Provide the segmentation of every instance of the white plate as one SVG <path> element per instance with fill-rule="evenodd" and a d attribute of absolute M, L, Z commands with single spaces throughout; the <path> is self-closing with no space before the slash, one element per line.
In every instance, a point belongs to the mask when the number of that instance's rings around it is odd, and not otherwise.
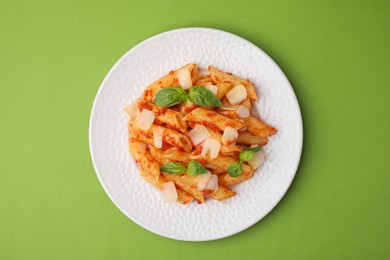
<path fill-rule="evenodd" d="M 290 84 L 281 70 L 268 55 L 247 40 L 226 32 L 207 28 L 185 28 L 162 33 L 146 40 L 130 50 L 115 64 L 104 80 L 98 92 L 91 112 L 89 140 L 92 159 L 98 177 L 103 187 L 111 199 L 122 212 L 137 224 L 154 233 L 177 240 L 198 241 L 214 240 L 235 234 L 255 224 L 274 208 L 286 192 L 293 179 L 299 163 L 302 145 L 302 122 L 298 102 Z M 233 187 L 237 195 L 223 203 L 211 199 L 204 204 L 193 203 L 186 205 L 164 203 L 160 192 L 140 178 L 138 167 L 128 152 L 127 116 L 123 110 L 124 105 L 141 96 L 145 87 L 170 71 L 190 62 L 196 63 L 201 69 L 211 65 L 250 80 L 254 83 L 260 96 L 260 100 L 254 107 L 266 121 L 278 129 L 277 134 L 271 138 L 269 143 L 265 148 L 267 159 L 264 165 L 257 171 L 252 179 Z"/>

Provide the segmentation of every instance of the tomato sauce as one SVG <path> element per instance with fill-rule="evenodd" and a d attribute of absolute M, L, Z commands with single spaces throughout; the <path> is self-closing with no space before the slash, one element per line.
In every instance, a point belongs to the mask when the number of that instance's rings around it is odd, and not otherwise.
<path fill-rule="evenodd" d="M 229 141 L 225 144 L 227 145 L 231 145 L 234 144 L 237 140 L 237 138 L 235 138 L 231 141 Z"/>
<path fill-rule="evenodd" d="M 196 109 L 197 108 L 201 106 L 194 104 L 190 106 L 186 106 L 184 110 L 185 110 L 185 112 L 189 113 Z"/>
<path fill-rule="evenodd" d="M 173 146 L 167 143 L 168 142 L 163 141 L 162 144 L 162 150 L 166 150 L 172 147 Z"/>
<path fill-rule="evenodd" d="M 167 110 L 167 108 L 165 107 L 160 107 L 156 113 L 155 112 L 156 116 L 158 116 L 164 114 Z"/>
<path fill-rule="evenodd" d="M 212 190 L 203 190 L 203 193 L 206 195 L 208 195 L 212 193 Z"/>
<path fill-rule="evenodd" d="M 140 111 L 140 112 L 144 109 L 152 110 L 152 106 L 146 102 L 145 101 L 141 101 L 140 103 L 139 101 L 138 107 Z"/>
<path fill-rule="evenodd" d="M 175 105 L 170 107 L 170 109 L 174 110 L 175 111 L 180 111 L 180 106 L 181 108 L 182 103 Z"/>
<path fill-rule="evenodd" d="M 167 123 L 166 126 L 168 128 L 173 129 L 171 128 L 176 129 L 178 128 L 177 125 L 175 125 Z"/>
<path fill-rule="evenodd" d="M 212 123 L 207 121 L 202 121 L 201 124 L 207 127 L 208 127 L 213 130 L 217 132 L 221 131 L 220 130 L 219 127 Z"/>
<path fill-rule="evenodd" d="M 152 90 L 150 89 L 146 89 L 144 92 L 144 97 L 148 97 L 152 95 Z"/>
<path fill-rule="evenodd" d="M 206 160 L 202 159 L 196 159 L 196 161 L 197 161 L 204 166 L 206 166 L 207 162 Z"/>
<path fill-rule="evenodd" d="M 198 145 L 200 146 L 195 147 L 197 148 L 191 153 L 195 156 L 201 154 L 202 146 Z"/>

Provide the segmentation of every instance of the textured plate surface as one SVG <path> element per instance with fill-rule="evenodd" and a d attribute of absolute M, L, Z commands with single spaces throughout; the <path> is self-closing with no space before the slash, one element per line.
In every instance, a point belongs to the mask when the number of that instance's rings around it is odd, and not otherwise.
<path fill-rule="evenodd" d="M 167 237 L 180 240 L 197 241 L 211 240 L 230 236 L 251 226 L 261 219 L 276 206 L 287 190 L 293 179 L 299 163 L 302 145 L 302 120 L 297 100 L 289 82 L 278 66 L 261 50 L 249 42 L 235 35 L 214 29 L 200 28 L 185 28 L 159 34 L 139 44 L 123 56 L 108 73 L 99 90 L 95 100 L 90 119 L 90 150 L 97 176 L 108 195 L 121 211 L 136 223 L 152 232 Z M 278 129 L 277 134 L 271 138 L 269 143 L 265 148 L 267 159 L 263 166 L 258 169 L 251 180 L 237 185 L 233 188 L 238 194 L 223 204 L 210 199 L 204 204 L 191 203 L 190 205 L 168 204 L 164 203 L 160 192 L 141 179 L 138 168 L 128 152 L 127 116 L 123 111 L 124 105 L 141 96 L 145 87 L 173 69 L 178 68 L 190 62 L 195 63 L 201 68 L 206 69 L 209 64 L 220 69 L 251 80 L 257 88 L 260 99 L 254 106 L 256 113 Z"/>

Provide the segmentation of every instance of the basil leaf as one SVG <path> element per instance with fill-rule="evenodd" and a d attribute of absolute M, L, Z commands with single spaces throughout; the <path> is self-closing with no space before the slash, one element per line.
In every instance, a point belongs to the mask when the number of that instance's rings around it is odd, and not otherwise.
<path fill-rule="evenodd" d="M 188 100 L 188 96 L 187 92 L 184 92 L 185 94 L 182 95 L 182 99 L 184 104 L 186 104 L 187 100 Z M 184 89 L 182 90 L 184 91 Z"/>
<path fill-rule="evenodd" d="M 202 164 L 195 160 L 191 160 L 188 164 L 187 174 L 191 176 L 196 176 L 207 173 L 208 171 Z"/>
<path fill-rule="evenodd" d="M 262 146 L 256 146 L 258 147 L 251 148 L 247 148 L 242 151 L 239 156 L 241 161 L 247 161 L 252 159 L 255 153 L 261 150 L 262 148 Z"/>
<path fill-rule="evenodd" d="M 222 105 L 219 99 L 209 90 L 203 87 L 194 86 L 190 88 L 189 87 L 189 91 L 188 98 L 189 98 L 191 102 L 200 106 L 213 106 L 218 107 L 222 106 Z"/>
<path fill-rule="evenodd" d="M 187 169 L 180 163 L 171 162 L 164 165 L 160 168 L 160 171 L 170 174 L 180 174 L 185 173 Z"/>
<path fill-rule="evenodd" d="M 184 89 L 180 86 L 176 87 L 166 87 L 159 90 L 156 95 L 154 99 L 154 101 L 158 106 L 163 107 L 170 107 L 174 105 L 178 104 L 187 99 L 187 94 Z"/>
<path fill-rule="evenodd" d="M 228 167 L 227 172 L 231 177 L 238 177 L 242 172 L 242 168 L 241 164 L 243 163 L 240 162 L 236 162 L 234 163 L 233 163 Z"/>

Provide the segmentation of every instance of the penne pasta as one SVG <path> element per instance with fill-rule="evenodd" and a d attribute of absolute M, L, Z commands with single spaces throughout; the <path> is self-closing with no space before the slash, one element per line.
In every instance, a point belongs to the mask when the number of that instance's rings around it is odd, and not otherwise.
<path fill-rule="evenodd" d="M 208 164 L 213 165 L 219 168 L 226 169 L 232 164 L 238 161 L 234 158 L 233 157 L 221 154 L 219 154 L 217 158 L 212 159 L 210 158 L 211 157 L 193 154 L 189 156 L 191 159 L 202 160 L 206 161 Z M 250 172 L 251 168 L 249 165 L 245 164 L 243 164 L 242 167 L 243 173 L 247 173 Z"/>
<path fill-rule="evenodd" d="M 258 98 L 258 97 L 254 87 L 252 83 L 247 79 L 247 80 L 242 79 L 227 73 L 221 71 L 215 68 L 216 67 L 209 66 L 209 70 L 214 84 L 222 83 L 226 83 L 226 82 L 230 83 L 234 86 L 241 84 L 244 86 L 247 92 L 249 98 L 257 102 Z"/>
<path fill-rule="evenodd" d="M 146 87 L 145 91 L 143 96 L 145 100 L 149 101 L 153 100 L 156 93 L 161 89 L 170 86 L 178 86 L 179 84 L 178 78 L 177 78 L 175 74 L 176 71 L 171 71 L 170 73 L 163 77 Z M 182 67 L 183 69 L 184 67 L 188 68 L 191 74 L 192 82 L 195 82 L 196 79 L 198 74 L 198 69 L 196 65 L 197 64 L 188 64 Z"/>
<path fill-rule="evenodd" d="M 216 85 L 217 87 L 217 97 L 218 99 L 222 99 L 229 90 L 233 88 L 233 85 L 229 83 L 221 82 Z"/>
<path fill-rule="evenodd" d="M 276 133 L 277 129 L 271 126 L 266 124 L 265 122 L 260 119 L 253 116 L 249 116 L 249 117 L 245 119 L 246 125 L 247 123 L 248 131 L 250 132 L 254 135 L 262 137 L 268 137 Z"/>
<path fill-rule="evenodd" d="M 176 187 L 177 192 L 178 196 L 177 202 L 181 204 L 186 204 L 191 203 L 194 199 L 194 197 L 192 195 L 178 187 Z"/>
<path fill-rule="evenodd" d="M 231 155 L 234 153 L 240 153 L 243 149 L 243 148 L 237 145 L 231 144 L 233 145 L 225 145 L 221 143 L 221 148 L 220 152 L 225 155 Z M 219 133 L 212 130 L 209 131 L 211 138 L 219 141 L 220 143 L 222 139 L 222 134 Z"/>
<path fill-rule="evenodd" d="M 165 107 L 159 107 L 155 104 L 151 102 L 148 102 L 142 99 L 138 99 L 137 103 L 138 105 L 139 110 L 142 111 L 142 109 L 146 108 L 150 110 L 155 113 L 155 118 L 162 124 L 166 124 L 167 127 L 176 129 L 182 132 L 185 132 L 187 128 L 187 123 L 183 120 L 183 116 L 181 113 Z"/>
<path fill-rule="evenodd" d="M 245 181 L 249 179 L 253 176 L 254 172 L 255 171 L 251 169 L 249 172 L 244 172 L 240 175 L 237 177 L 232 177 L 228 174 L 227 173 L 225 174 L 219 175 L 219 179 L 218 180 L 220 185 L 222 185 L 228 187 L 241 182 Z"/>
<path fill-rule="evenodd" d="M 146 153 L 139 152 L 142 150 L 140 147 L 142 143 L 138 141 L 131 138 L 129 140 L 129 151 L 135 159 L 135 160 L 139 165 L 141 169 L 144 173 L 144 178 L 154 185 L 155 185 L 159 182 L 160 172 L 160 167 L 157 161 L 152 158 L 151 154 L 147 151 L 144 152 Z"/>
<path fill-rule="evenodd" d="M 210 173 L 217 175 L 221 175 L 220 174 L 226 173 L 226 170 L 217 166 L 216 166 L 212 164 L 206 163 L 205 167 L 210 171 Z"/>
<path fill-rule="evenodd" d="M 153 146 L 152 145 L 149 151 L 153 158 L 161 165 L 165 164 L 169 162 L 170 162 L 170 160 L 166 158 L 163 157 L 164 151 Z"/>
<path fill-rule="evenodd" d="M 215 129 L 218 131 L 224 131 L 227 126 L 229 126 L 236 129 L 237 130 L 241 128 L 245 127 L 246 124 L 242 121 L 236 120 L 231 119 L 220 114 L 212 110 L 207 110 L 203 108 L 197 108 L 184 117 L 184 120 L 187 121 L 199 123 L 205 126 L 210 128 Z"/>
<path fill-rule="evenodd" d="M 154 145 L 154 142 L 152 137 L 148 137 L 140 133 L 140 131 L 138 131 L 138 129 L 134 124 L 129 122 L 128 127 L 130 135 L 130 138 L 134 139 L 147 144 L 150 145 Z"/>
<path fill-rule="evenodd" d="M 252 100 L 248 97 L 239 104 L 242 105 L 243 105 L 249 108 L 249 110 L 252 106 L 251 101 Z"/>
<path fill-rule="evenodd" d="M 228 189 L 228 188 L 220 184 L 217 190 L 207 194 L 210 196 L 210 197 L 219 201 L 221 201 L 227 199 L 236 195 L 236 192 Z"/>
<path fill-rule="evenodd" d="M 162 192 L 165 202 L 175 201 L 182 204 L 190 203 L 196 199 L 198 203 L 205 203 L 205 196 L 221 201 L 234 197 L 237 193 L 228 187 L 250 179 L 255 171 L 264 161 L 264 157 L 260 151 L 261 147 L 250 149 L 246 148 L 253 145 L 263 146 L 268 143 L 268 137 L 276 133 L 276 129 L 250 113 L 252 102 L 259 100 L 252 82 L 221 71 L 212 66 L 208 67 L 210 74 L 198 76 L 198 68 L 196 64 L 189 63 L 177 70 L 173 71 L 146 87 L 143 97 L 126 106 L 124 110 L 129 117 L 128 125 L 129 139 L 129 152 L 134 158 L 140 169 L 140 176 Z M 206 91 L 202 88 L 193 86 L 204 87 L 211 91 Z"/>
<path fill-rule="evenodd" d="M 199 107 L 199 106 L 193 103 L 190 100 L 186 100 L 188 101 L 182 106 L 181 105 L 180 112 L 181 114 L 185 116 L 186 115 L 195 109 Z"/>
<path fill-rule="evenodd" d="M 210 74 L 205 75 L 199 76 L 199 78 L 194 82 L 194 86 L 204 86 L 208 84 L 213 84 L 212 79 Z"/>
<path fill-rule="evenodd" d="M 221 143 L 221 148 L 220 152 L 225 155 L 231 155 L 234 153 L 240 153 L 243 149 L 241 146 L 235 145 L 234 144 L 230 145 L 225 145 Z M 211 129 L 209 129 L 210 138 L 211 138 L 220 142 L 222 141 L 222 134 Z M 197 124 L 193 122 L 189 122 L 189 126 L 194 129 Z"/>
<path fill-rule="evenodd" d="M 222 153 L 220 154 L 226 155 L 230 155 L 237 154 L 243 151 L 243 148 L 241 146 L 235 145 L 224 145 L 222 144 L 220 152 Z"/>
<path fill-rule="evenodd" d="M 147 131 L 142 130 L 133 125 L 133 130 L 134 128 L 136 133 L 137 132 L 147 137 L 148 138 L 152 138 L 155 132 L 161 133 L 163 142 L 164 142 L 172 146 L 177 148 L 178 150 L 190 152 L 192 148 L 192 145 L 190 140 L 189 137 L 175 130 L 170 129 L 165 127 L 153 124 L 149 130 Z"/>
<path fill-rule="evenodd" d="M 185 175 L 175 175 L 171 174 L 163 173 L 163 175 L 167 181 L 172 181 L 179 187 L 183 190 L 195 197 L 198 201 L 200 203 L 204 203 L 204 197 L 202 192 L 198 191 L 196 183 L 196 177 Z"/>
<path fill-rule="evenodd" d="M 166 150 L 162 155 L 162 157 L 169 160 L 176 161 L 184 163 L 188 163 L 190 160 L 189 153 L 178 151 L 177 148 L 173 147 L 171 148 Z"/>
<path fill-rule="evenodd" d="M 143 178 L 153 186 L 159 190 L 161 190 L 163 185 L 166 181 L 164 177 L 162 176 L 161 175 L 158 182 L 155 182 L 151 179 L 149 174 L 145 170 L 141 169 L 140 172 L 141 177 Z M 193 201 L 193 196 L 185 191 L 178 187 L 176 187 L 176 189 L 178 196 L 177 202 L 181 204 L 185 204 L 189 203 Z"/>
<path fill-rule="evenodd" d="M 230 110 L 218 109 L 217 111 L 222 115 L 223 115 L 232 119 L 241 119 L 237 114 L 236 110 Z"/>
<path fill-rule="evenodd" d="M 267 144 L 268 142 L 268 138 L 266 137 L 262 137 L 253 135 L 253 134 L 248 131 L 243 131 L 245 132 L 240 132 L 238 135 L 237 143 L 240 144 L 248 146 L 255 145 L 259 145 L 263 146 Z"/>

